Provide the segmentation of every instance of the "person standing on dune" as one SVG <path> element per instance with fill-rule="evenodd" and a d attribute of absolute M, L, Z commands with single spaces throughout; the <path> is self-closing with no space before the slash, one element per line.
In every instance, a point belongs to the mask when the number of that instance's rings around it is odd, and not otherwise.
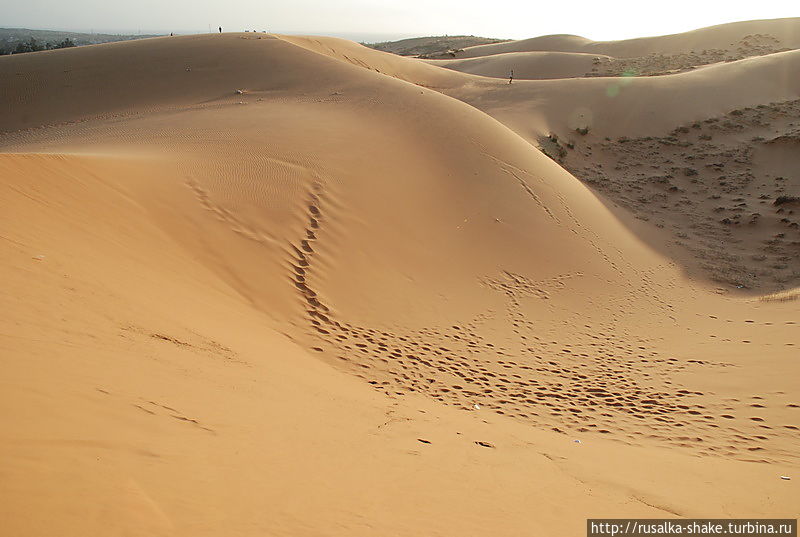
<path fill-rule="evenodd" d="M 513 68 L 510 72 L 509 83 L 510 84 L 512 83 L 513 79 Z"/>

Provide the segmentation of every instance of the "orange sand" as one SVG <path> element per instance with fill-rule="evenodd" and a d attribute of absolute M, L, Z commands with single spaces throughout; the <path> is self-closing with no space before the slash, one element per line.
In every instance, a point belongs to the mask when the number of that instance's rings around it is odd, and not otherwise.
<path fill-rule="evenodd" d="M 769 281 L 776 296 L 715 281 L 694 250 L 672 245 L 669 226 L 713 207 L 658 211 L 660 227 L 632 216 L 654 212 L 634 195 L 636 175 L 606 168 L 616 186 L 591 189 L 542 152 L 575 139 L 576 148 L 561 161 L 579 177 L 629 156 L 604 138 L 659 136 L 685 123 L 800 96 L 797 51 L 768 54 L 673 75 L 635 78 L 611 98 L 605 89 L 621 79 L 493 80 L 327 38 L 228 34 L 150 39 L 0 58 L 0 275 L 0 346 L 3 363 L 0 517 L 9 535 L 31 535 L 584 535 L 586 517 L 798 517 L 800 420 L 797 279 Z M 671 53 L 696 46 L 692 31 L 685 38 L 629 42 L 630 50 Z M 770 146 L 752 165 L 756 171 L 794 169 L 791 158 Z M 473 47 L 482 51 L 513 52 L 499 44 Z M 716 141 L 732 147 L 737 141 L 730 132 Z M 719 186 L 701 174 L 711 194 Z M 785 262 L 798 273 L 797 255 Z M 554 52 L 583 52 L 553 45 Z"/>

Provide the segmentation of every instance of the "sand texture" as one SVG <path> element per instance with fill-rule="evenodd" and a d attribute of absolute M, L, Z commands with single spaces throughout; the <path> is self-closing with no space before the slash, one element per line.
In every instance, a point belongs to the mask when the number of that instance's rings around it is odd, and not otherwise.
<path fill-rule="evenodd" d="M 0 519 L 8 535 L 25 536 L 584 535 L 586 517 L 800 517 L 800 101 L 800 18 L 721 25 L 674 36 L 605 43 L 565 35 L 470 47 L 449 61 L 402 57 L 339 39 L 249 33 L 155 38 L 0 58 L 0 354 L 3 368 L 0 413 Z M 690 56 L 743 40 L 767 45 L 712 62 Z M 636 63 L 639 76 L 616 76 L 624 62 Z M 520 79 L 509 84 L 503 70 L 519 64 Z"/>

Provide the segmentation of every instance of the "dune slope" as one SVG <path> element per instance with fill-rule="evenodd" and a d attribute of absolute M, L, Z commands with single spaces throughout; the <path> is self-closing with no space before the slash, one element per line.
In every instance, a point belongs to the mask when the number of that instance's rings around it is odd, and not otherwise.
<path fill-rule="evenodd" d="M 515 79 L 531 80 L 581 77 L 585 76 L 592 71 L 593 67 L 601 58 L 593 54 L 582 53 L 533 51 L 531 52 L 512 52 L 464 59 L 444 60 L 426 60 L 430 64 L 465 73 L 496 78 L 509 78 L 512 71 Z M 608 60 L 612 58 L 605 56 Z"/>
<path fill-rule="evenodd" d="M 471 47 L 438 57 L 436 65 L 463 72 L 498 78 L 508 78 L 510 69 L 514 69 L 517 79 L 536 79 L 610 76 L 619 77 L 663 75 L 693 70 L 699 67 L 800 48 L 800 18 L 788 18 L 734 23 L 705 28 L 679 34 L 606 42 L 592 41 L 578 36 L 556 35 Z"/>
<path fill-rule="evenodd" d="M 455 54 L 459 58 L 470 58 L 512 52 L 545 51 L 602 54 L 620 58 L 625 58 L 658 54 L 664 55 L 699 52 L 710 49 L 749 55 L 771 51 L 800 48 L 800 35 L 797 31 L 800 18 L 784 18 L 737 22 L 698 29 L 684 33 L 616 41 L 596 41 L 573 35 L 554 35 L 514 41 L 468 47 Z"/>
<path fill-rule="evenodd" d="M 758 207 L 774 203 L 782 196 L 800 196 L 791 168 L 793 160 L 788 149 L 794 138 L 795 101 L 800 95 L 798 80 L 794 75 L 800 55 L 792 51 L 745 59 L 669 76 L 612 78 L 593 77 L 562 80 L 501 81 L 452 73 L 445 82 L 414 66 L 414 60 L 389 56 L 373 57 L 373 51 L 363 55 L 355 45 L 347 54 L 368 66 L 377 59 L 395 64 L 382 70 L 438 89 L 494 116 L 561 164 L 582 181 L 643 221 L 652 220 L 656 227 L 632 225 L 639 233 L 662 235 L 649 241 L 693 273 L 735 289 L 753 289 L 763 293 L 790 289 L 800 284 L 800 268 L 794 253 L 798 236 L 791 207 Z M 721 155 L 735 159 L 727 170 L 722 170 Z M 672 238 L 658 231 L 665 228 L 674 232 Z M 335 50 L 340 43 L 331 43 L 330 49 Z M 504 58 L 504 54 L 484 59 Z"/>
<path fill-rule="evenodd" d="M 0 165 L 2 275 L 12 291 L 1 295 L 4 368 L 2 517 L 16 534 L 277 535 L 453 535 L 584 534 L 587 515 L 632 516 L 791 516 L 798 502 L 797 482 L 778 478 L 796 472 L 800 405 L 796 394 L 794 301 L 749 300 L 717 294 L 640 240 L 589 189 L 511 129 L 471 105 L 423 86 L 470 93 L 487 90 L 475 78 L 413 62 L 335 40 L 233 34 L 156 39 L 0 59 L 3 114 Z M 491 109 L 491 92 L 474 102 Z"/>

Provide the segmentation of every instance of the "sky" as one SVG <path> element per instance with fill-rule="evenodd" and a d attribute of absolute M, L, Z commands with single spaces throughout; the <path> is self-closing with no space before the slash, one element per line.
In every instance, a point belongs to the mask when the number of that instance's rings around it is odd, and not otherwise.
<path fill-rule="evenodd" d="M 800 16 L 800 1 L 739 1 L 674 0 L 654 2 L 643 0 L 554 0 L 543 2 L 519 0 L 238 0 L 225 2 L 217 0 L 23 0 L 0 0 L 0 26 L 9 27 L 114 33 L 200 33 L 222 26 L 226 31 L 263 30 L 279 33 L 301 33 L 329 35 L 370 42 L 428 35 L 466 35 L 518 39 L 550 34 L 570 33 L 596 40 L 611 40 L 674 33 L 733 21 Z"/>

